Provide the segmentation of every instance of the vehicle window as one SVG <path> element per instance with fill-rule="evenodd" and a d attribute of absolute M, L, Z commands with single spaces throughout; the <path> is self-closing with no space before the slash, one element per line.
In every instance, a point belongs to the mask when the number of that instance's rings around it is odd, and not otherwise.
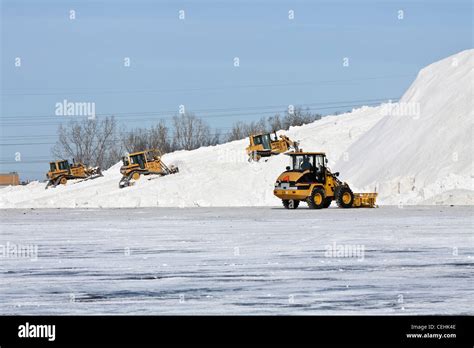
<path fill-rule="evenodd" d="M 260 136 L 254 136 L 254 144 L 256 145 L 260 145 L 262 142 L 262 137 Z"/>
<path fill-rule="evenodd" d="M 318 156 L 315 156 L 315 167 L 318 168 L 322 168 L 324 165 L 324 156 L 320 155 L 316 155 Z"/>
<path fill-rule="evenodd" d="M 69 167 L 69 163 L 66 161 L 62 161 L 64 162 L 59 162 L 59 169 L 62 170 L 67 170 Z"/>
<path fill-rule="evenodd" d="M 265 134 L 267 135 L 262 136 L 262 144 L 264 149 L 269 150 L 271 149 L 271 141 L 270 134 Z"/>
<path fill-rule="evenodd" d="M 56 165 L 53 161 L 53 163 L 50 163 L 50 171 L 52 171 L 52 172 L 56 170 Z"/>
<path fill-rule="evenodd" d="M 301 171 L 307 170 L 312 168 L 314 164 L 314 156 L 308 155 L 301 155 L 297 156 L 292 156 L 293 158 L 293 169 L 296 170 L 303 170 Z"/>
<path fill-rule="evenodd" d="M 138 154 L 140 155 L 137 155 L 130 157 L 131 163 L 134 164 L 139 164 L 144 162 L 144 155 L 142 154 Z"/>

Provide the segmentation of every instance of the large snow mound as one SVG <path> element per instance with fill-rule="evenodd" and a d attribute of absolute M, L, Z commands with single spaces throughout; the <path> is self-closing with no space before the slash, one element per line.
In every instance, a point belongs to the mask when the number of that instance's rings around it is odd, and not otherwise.
<path fill-rule="evenodd" d="M 473 151 L 472 124 L 474 113 L 473 103 L 474 59 L 474 50 L 468 50 L 434 63 L 421 70 L 416 79 L 397 104 L 391 105 L 387 104 L 382 107 L 383 117 L 372 128 L 349 147 L 344 161 L 338 162 L 337 169 L 344 173 L 350 173 L 350 179 L 352 184 L 363 189 L 373 189 L 377 187 L 382 200 L 389 203 L 405 203 L 473 204 L 472 183 L 472 155 Z"/>
<path fill-rule="evenodd" d="M 433 64 L 423 69 L 398 104 L 386 104 L 376 107 L 363 107 L 342 115 L 328 116 L 311 124 L 292 128 L 284 134 L 301 142 L 302 150 L 327 152 L 330 167 L 341 172 L 341 178 L 349 183 L 353 188 L 379 192 L 381 204 L 473 204 L 472 177 L 472 91 L 474 50 L 467 50 Z M 245 151 L 248 140 L 240 140 L 216 146 L 189 151 L 180 151 L 162 156 L 165 163 L 179 166 L 179 173 L 150 180 L 143 177 L 130 187 L 119 189 L 118 184 L 121 177 L 118 163 L 103 173 L 105 177 L 44 190 L 45 183 L 35 182 L 25 186 L 9 187 L 0 190 L 0 208 L 151 207 L 204 207 L 281 205 L 273 194 L 274 181 L 288 163 L 288 156 L 274 156 L 265 161 L 248 163 Z"/>

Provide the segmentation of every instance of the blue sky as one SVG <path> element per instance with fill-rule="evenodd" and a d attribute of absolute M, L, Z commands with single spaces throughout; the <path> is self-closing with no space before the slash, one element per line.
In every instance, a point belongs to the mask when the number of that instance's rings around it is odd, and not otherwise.
<path fill-rule="evenodd" d="M 182 105 L 225 133 L 236 120 L 250 121 L 284 110 L 288 104 L 307 106 L 312 110 L 326 114 L 350 109 L 354 105 L 400 97 L 422 67 L 447 56 L 472 47 L 472 0 L 392 1 L 388 0 L 274 1 L 144 1 L 44 1 L 2 0 L 1 19 L 1 148 L 0 171 L 18 171 L 22 179 L 44 178 L 58 124 L 67 121 L 67 117 L 55 115 L 55 104 L 66 99 L 73 102 L 95 102 L 97 115 L 115 115 L 125 128 L 147 126 L 162 118 L 169 120 Z M 124 57 L 130 57 L 131 67 L 124 67 Z M 185 20 L 179 20 L 179 10 L 185 10 Z M 15 67 L 15 57 L 21 57 L 21 67 Z M 349 67 L 343 67 L 343 57 L 349 57 Z M 69 10 L 75 10 L 76 18 L 70 21 Z M 240 58 L 240 67 L 234 67 L 234 57 Z M 294 20 L 287 18 L 290 10 L 294 11 Z M 21 153 L 21 162 L 14 161 L 17 153 Z M 403 10 L 404 19 L 398 19 L 399 10 Z"/>

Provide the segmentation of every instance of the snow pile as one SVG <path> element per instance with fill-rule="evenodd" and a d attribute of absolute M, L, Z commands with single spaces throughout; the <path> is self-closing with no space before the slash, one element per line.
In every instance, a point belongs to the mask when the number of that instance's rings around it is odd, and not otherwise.
<path fill-rule="evenodd" d="M 338 162 L 337 168 L 343 173 L 350 173 L 351 185 L 367 190 L 373 190 L 376 186 L 383 202 L 391 204 L 473 204 L 472 183 L 472 122 L 474 114 L 473 102 L 474 60 L 474 50 L 468 50 L 442 60 L 422 69 L 415 81 L 397 104 L 387 104 L 382 106 L 382 119 L 371 129 L 350 146 L 345 157 L 345 161 Z"/>
<path fill-rule="evenodd" d="M 325 151 L 330 159 L 329 166 L 341 172 L 341 178 L 357 189 L 378 190 L 382 204 L 437 204 L 472 204 L 471 170 L 472 162 L 472 66 L 474 50 L 468 50 L 431 65 L 421 71 L 418 77 L 398 104 L 388 104 L 377 107 L 364 107 L 342 115 L 326 117 L 309 125 L 294 127 L 285 133 L 292 139 L 300 141 L 303 151 Z M 104 172 L 104 177 L 80 183 L 69 182 L 67 185 L 45 190 L 45 184 L 36 182 L 23 187 L 10 187 L 0 190 L 0 208 L 95 207 L 155 207 L 166 206 L 187 207 L 280 205 L 279 200 L 273 196 L 274 181 L 288 163 L 288 156 L 279 155 L 257 163 L 248 163 L 245 149 L 249 140 L 241 140 L 216 146 L 203 148 L 192 151 L 180 151 L 162 156 L 165 163 L 179 166 L 180 173 L 150 180 L 144 176 L 132 186 L 122 189 L 117 188 L 121 176 L 118 164 Z"/>
<path fill-rule="evenodd" d="M 66 185 L 44 190 L 45 184 L 36 182 L 23 187 L 8 187 L 0 191 L 0 207 L 31 207 L 35 208 L 52 207 L 145 207 L 168 206 L 183 207 L 280 205 L 280 201 L 273 195 L 273 187 L 276 178 L 289 163 L 289 158 L 283 155 L 275 156 L 265 161 L 248 163 L 245 150 L 249 140 L 241 140 L 216 146 L 202 148 L 191 151 L 180 151 L 162 156 L 167 165 L 173 164 L 179 166 L 179 173 L 149 180 L 142 176 L 133 186 L 121 189 L 117 186 L 121 177 L 119 170 L 121 164 L 117 164 L 104 172 L 104 177 L 75 184 L 71 181 Z M 285 133 L 294 139 L 301 141 L 305 150 L 318 149 L 328 152 L 334 158 L 340 157 L 350 144 L 373 126 L 380 117 L 374 108 L 365 107 L 348 114 L 337 116 L 330 116 L 312 124 L 300 127 L 296 127 Z"/>

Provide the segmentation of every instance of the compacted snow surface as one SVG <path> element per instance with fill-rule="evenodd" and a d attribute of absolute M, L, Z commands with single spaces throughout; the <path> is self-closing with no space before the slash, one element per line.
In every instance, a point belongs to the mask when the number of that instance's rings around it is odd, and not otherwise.
<path fill-rule="evenodd" d="M 0 287 L 0 314 L 318 314 L 473 314 L 472 270 L 474 253 L 472 227 L 472 207 L 418 206 L 383 207 L 378 209 L 340 209 L 333 207 L 320 211 L 310 210 L 303 206 L 297 210 L 286 210 L 282 208 L 202 208 L 76 209 L 0 210 L 1 224 L 0 247 L 3 252 Z M 6 254 L 5 246 L 36 246 L 38 252 L 22 255 Z M 345 252 L 338 254 L 338 247 L 344 248 Z"/>

